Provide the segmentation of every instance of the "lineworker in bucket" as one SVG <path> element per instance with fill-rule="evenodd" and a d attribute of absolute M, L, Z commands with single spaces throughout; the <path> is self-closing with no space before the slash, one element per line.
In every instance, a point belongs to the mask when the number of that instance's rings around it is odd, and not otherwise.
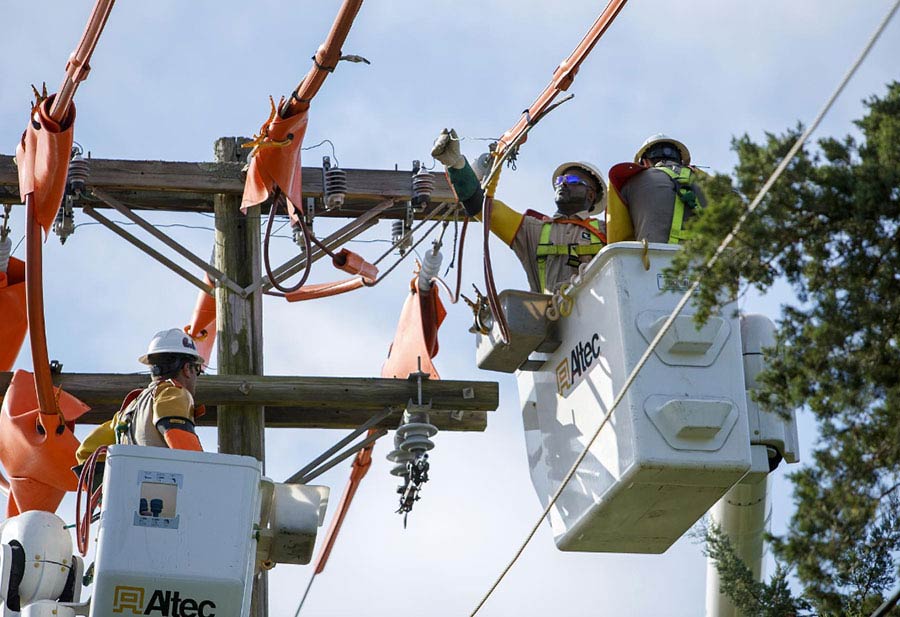
<path fill-rule="evenodd" d="M 495 198 L 491 214 L 490 229 L 513 250 L 525 269 L 531 292 L 554 293 L 576 273 L 580 265 L 590 261 L 606 243 L 605 222 L 591 216 L 602 213 L 605 208 L 605 181 L 599 170 L 592 165 L 582 162 L 568 162 L 558 166 L 551 177 L 555 191 L 556 212 L 552 218 L 530 209 L 522 215 Z M 481 213 L 484 194 L 477 176 L 468 161 L 460 152 L 459 140 L 454 130 L 444 129 L 433 144 L 432 156 L 446 166 L 450 182 L 469 216 L 476 217 Z"/>
<path fill-rule="evenodd" d="M 690 165 L 691 153 L 683 143 L 660 132 L 648 138 L 636 153 L 633 163 L 620 163 L 609 170 L 610 183 L 609 200 L 606 218 L 609 243 L 627 240 L 677 244 L 690 236 L 684 225 L 701 213 L 707 201 L 696 181 L 702 172 Z"/>
<path fill-rule="evenodd" d="M 121 408 L 110 421 L 98 427 L 88 435 L 76 452 L 77 466 L 72 470 L 79 475 L 85 462 L 98 447 L 115 443 L 162 447 L 185 450 L 203 451 L 195 430 L 195 420 L 204 414 L 203 406 L 195 406 L 193 395 L 205 361 L 199 354 L 191 337 L 178 328 L 158 332 L 152 339 L 146 352 L 138 361 L 151 367 L 151 383 L 142 390 L 134 390 L 126 396 Z"/>

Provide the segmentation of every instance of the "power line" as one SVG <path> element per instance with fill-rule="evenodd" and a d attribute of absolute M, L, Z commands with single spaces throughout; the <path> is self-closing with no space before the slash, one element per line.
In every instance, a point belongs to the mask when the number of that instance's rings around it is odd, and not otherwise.
<path fill-rule="evenodd" d="M 863 50 L 854 62 L 812 123 L 798 138 L 790 150 L 784 157 L 756 196 L 720 244 L 711 258 L 704 264 L 700 276 L 694 280 L 655 336 L 627 378 L 621 391 L 615 398 L 596 430 L 563 479 L 524 541 L 507 565 L 469 616 L 474 617 L 493 593 L 524 551 L 527 546 L 573 476 L 613 413 L 660 342 L 697 289 L 703 276 L 710 271 L 733 240 L 747 219 L 757 208 L 765 196 L 787 167 L 790 162 L 809 137 L 818 127 L 822 120 L 864 60 L 900 6 L 900 0 L 897 0 L 872 35 Z"/>

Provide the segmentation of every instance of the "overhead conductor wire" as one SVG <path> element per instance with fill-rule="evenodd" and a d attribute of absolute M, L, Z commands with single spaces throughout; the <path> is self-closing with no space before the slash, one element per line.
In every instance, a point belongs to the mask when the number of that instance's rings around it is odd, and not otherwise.
<path fill-rule="evenodd" d="M 522 544 L 504 569 L 471 613 L 469 617 L 474 617 L 493 593 L 521 555 L 573 476 L 602 430 L 634 381 L 660 342 L 697 289 L 704 274 L 710 271 L 733 240 L 747 219 L 757 208 L 765 196 L 787 167 L 792 159 L 819 125 L 847 84 L 856 72 L 900 6 L 900 0 L 897 0 L 869 39 L 866 45 L 812 123 L 799 137 L 727 235 L 722 241 L 714 254 L 704 265 L 700 276 L 695 279 L 679 301 L 643 354 L 627 378 L 621 390 L 614 400 L 587 444 L 570 468 Z"/>

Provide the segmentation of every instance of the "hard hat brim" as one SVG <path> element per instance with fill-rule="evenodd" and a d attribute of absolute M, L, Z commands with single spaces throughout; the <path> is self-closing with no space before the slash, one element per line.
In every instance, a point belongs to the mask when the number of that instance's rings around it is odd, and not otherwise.
<path fill-rule="evenodd" d="M 152 364 L 149 360 L 149 356 L 164 353 L 170 353 L 187 356 L 194 358 L 200 363 L 207 365 L 207 360 L 198 354 L 185 353 L 181 351 L 155 351 L 151 354 L 145 354 L 138 358 L 138 362 L 148 366 L 152 366 Z"/>

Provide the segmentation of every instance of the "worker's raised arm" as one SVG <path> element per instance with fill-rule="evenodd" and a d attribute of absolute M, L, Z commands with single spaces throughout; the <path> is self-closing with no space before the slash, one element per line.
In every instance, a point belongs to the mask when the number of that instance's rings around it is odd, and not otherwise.
<path fill-rule="evenodd" d="M 432 150 L 432 156 L 446 166 L 449 179 L 460 201 L 463 205 L 468 215 L 480 219 L 484 195 L 476 174 L 460 151 L 459 140 L 454 130 L 444 129 L 438 137 Z M 491 231 L 507 244 L 511 245 L 524 217 L 500 201 L 495 199 L 492 207 L 490 226 Z"/>

